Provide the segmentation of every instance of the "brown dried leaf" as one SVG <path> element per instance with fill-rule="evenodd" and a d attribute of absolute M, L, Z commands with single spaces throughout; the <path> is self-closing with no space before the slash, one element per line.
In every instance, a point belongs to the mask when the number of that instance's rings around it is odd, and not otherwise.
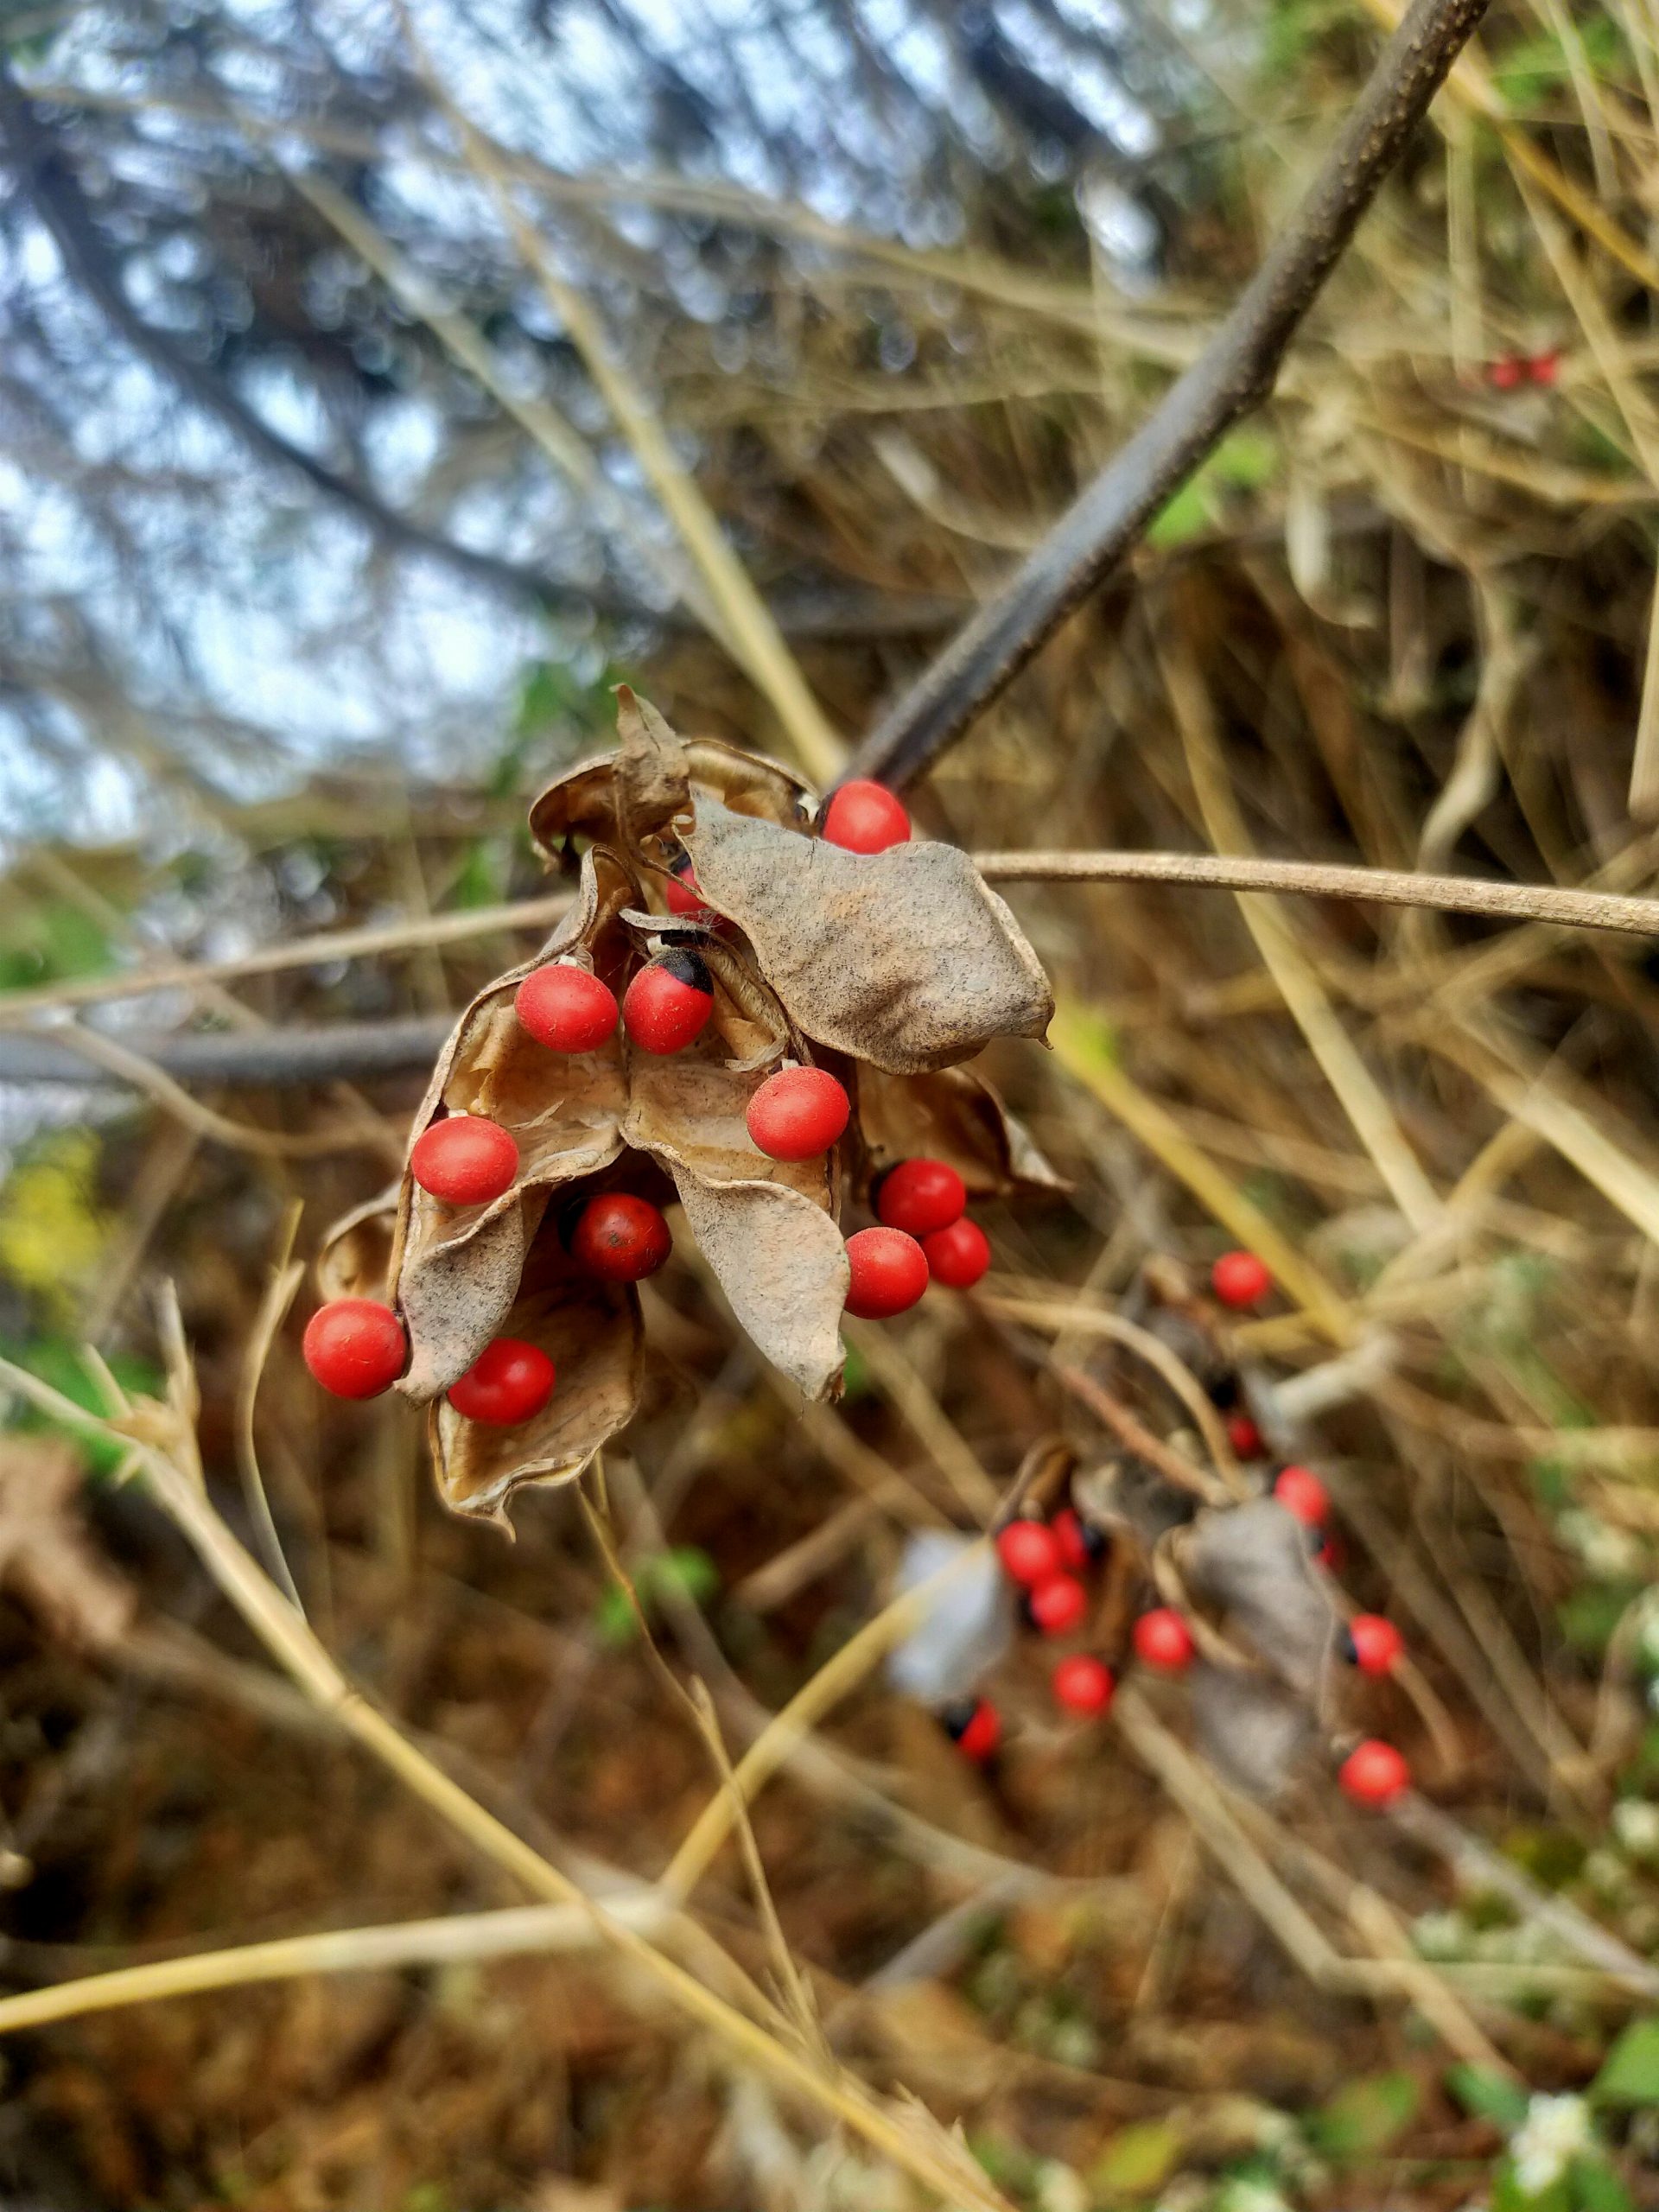
<path fill-rule="evenodd" d="M 1244 1640 L 1288 1688 L 1322 1711 L 1335 1662 L 1336 1615 L 1309 1558 L 1306 1528 L 1271 1499 L 1203 1514 L 1179 1541 L 1178 1567 L 1190 1590 L 1221 1613 L 1230 1641 Z"/>
<path fill-rule="evenodd" d="M 771 821 L 737 814 L 713 798 L 698 794 L 696 822 L 684 836 L 704 896 L 746 931 L 760 969 L 803 1033 L 823 1045 L 899 1075 L 940 1069 L 969 1058 L 996 1034 L 1042 1037 L 1053 1011 L 1045 973 L 1005 904 L 982 881 L 967 855 L 943 842 L 912 842 L 867 855 L 791 834 Z"/>
<path fill-rule="evenodd" d="M 849 1279 L 844 1246 L 836 1224 L 836 1172 L 834 1154 L 791 1164 L 760 1154 L 747 1134 L 744 1112 L 766 1068 L 724 1061 L 712 1027 L 696 1047 L 671 1058 L 632 1055 L 630 1105 L 623 1132 L 627 1144 L 652 1154 L 671 1173 L 693 1238 L 716 1275 L 737 1319 L 763 1354 L 811 1397 L 823 1396 L 838 1377 L 842 1357 L 839 1331 Z"/>
<path fill-rule="evenodd" d="M 556 1387 L 543 1414 L 514 1427 L 496 1427 L 464 1420 L 441 1397 L 429 1412 L 429 1437 L 440 1497 L 455 1513 L 509 1526 L 505 1510 L 514 1492 L 527 1485 L 559 1485 L 575 1479 L 606 1441 L 628 1421 L 638 1405 L 643 1363 L 643 1337 L 638 1298 L 632 1286 L 599 1282 L 575 1265 L 550 1221 L 537 1237 L 524 1269 L 521 1293 L 503 1316 L 500 1332 L 535 1344 L 554 1361 Z"/>
<path fill-rule="evenodd" d="M 1199 1662 L 1189 1675 L 1192 1716 L 1199 1748 L 1222 1778 L 1246 1795 L 1267 1803 L 1283 1793 L 1295 1766 L 1315 1738 L 1308 1710 L 1291 1690 L 1268 1677 Z"/>
<path fill-rule="evenodd" d="M 967 1068 L 955 1067 L 922 1075 L 899 1077 L 865 1064 L 856 1070 L 858 1124 L 874 1166 L 880 1171 L 904 1159 L 920 1155 L 944 1160 L 959 1172 L 970 1196 L 1007 1195 L 1018 1190 L 1058 1192 L 1067 1188 L 988 1082 Z"/>
<path fill-rule="evenodd" d="M 412 1362 L 398 1388 L 422 1403 L 455 1381 L 498 1331 L 517 1291 L 519 1267 L 552 1191 L 601 1171 L 619 1155 L 627 1097 L 626 1046 L 620 1031 L 594 1053 L 551 1054 L 518 1025 L 512 1001 L 522 978 L 550 959 L 580 950 L 603 979 L 620 986 L 632 941 L 620 917 L 637 892 L 632 877 L 613 855 L 596 849 L 584 855 L 579 891 L 571 912 L 537 956 L 496 980 L 467 1008 L 442 1052 L 411 1129 L 411 1141 L 448 1112 L 484 1114 L 511 1130 L 519 1147 L 519 1172 L 511 1189 L 487 1205 L 461 1209 L 441 1204 L 404 1175 L 393 1256 L 394 1300 L 410 1332 Z"/>
<path fill-rule="evenodd" d="M 136 1594 L 93 1550 L 84 1529 L 80 1510 L 81 1465 L 74 1447 L 65 1440 L 42 1436 L 0 1436 L 0 1583 L 36 1612 L 51 1635 L 81 1649 L 104 1651 L 119 1643 L 137 1609 Z"/>
<path fill-rule="evenodd" d="M 721 801 L 737 815 L 760 817 L 802 833 L 811 798 L 810 787 L 779 764 L 710 738 L 680 740 L 692 804 L 706 796 Z M 548 859 L 556 859 L 569 837 L 582 835 L 599 843 L 626 849 L 626 827 L 619 818 L 618 755 L 610 753 L 577 764 L 540 793 L 530 810 L 530 828 L 535 845 Z M 642 719 L 649 714 L 653 727 L 672 737 L 666 723 L 642 702 L 636 702 Z M 649 823 L 636 811 L 635 826 L 642 835 Z M 664 815 L 656 826 L 658 835 L 672 816 Z"/>
<path fill-rule="evenodd" d="M 357 1296 L 387 1300 L 399 1194 L 395 1185 L 340 1217 L 325 1234 L 315 1263 L 315 1274 L 323 1300 Z"/>

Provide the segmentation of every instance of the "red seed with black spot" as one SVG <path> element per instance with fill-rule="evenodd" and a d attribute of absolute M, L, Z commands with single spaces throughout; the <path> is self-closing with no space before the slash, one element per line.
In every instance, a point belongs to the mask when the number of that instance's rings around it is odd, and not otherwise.
<path fill-rule="evenodd" d="M 714 1012 L 713 983 L 708 966 L 700 955 L 689 948 L 673 947 L 658 955 L 634 975 L 625 993 L 621 1010 L 629 1036 L 643 1051 L 656 1056 L 670 1056 L 691 1044 L 702 1033 Z"/>

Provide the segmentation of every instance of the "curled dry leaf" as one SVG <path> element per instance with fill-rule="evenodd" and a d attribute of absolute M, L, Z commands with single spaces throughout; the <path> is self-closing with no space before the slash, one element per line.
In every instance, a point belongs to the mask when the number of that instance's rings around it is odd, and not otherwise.
<path fill-rule="evenodd" d="M 518 1296 L 503 1317 L 502 1333 L 532 1343 L 552 1360 L 557 1375 L 554 1393 L 539 1415 L 512 1427 L 497 1427 L 461 1418 L 443 1398 L 429 1413 L 429 1434 L 440 1497 L 454 1510 L 467 1516 L 492 1519 L 511 1534 L 505 1505 L 521 1486 L 563 1484 L 579 1475 L 606 1440 L 631 1419 L 639 1401 L 643 1361 L 643 1336 L 638 1297 L 632 1285 L 600 1282 L 576 1268 L 550 1218 L 531 1247 Z"/>
<path fill-rule="evenodd" d="M 315 1267 L 321 1295 L 327 1300 L 352 1297 L 387 1300 L 391 1278 L 391 1263 L 398 1210 L 399 1189 L 395 1185 L 340 1217 L 326 1233 Z"/>
<path fill-rule="evenodd" d="M 912 841 L 868 855 L 792 834 L 769 819 L 737 814 L 714 798 L 698 798 L 694 824 L 683 833 L 702 896 L 745 931 L 760 968 L 801 1031 L 816 1042 L 893 1073 L 912 1074 L 944 1068 L 969 1058 L 997 1034 L 1042 1038 L 1054 1009 L 1042 968 L 1005 904 L 983 883 L 968 855 L 944 843 Z"/>
<path fill-rule="evenodd" d="M 858 1125 L 873 1167 L 878 1172 L 904 1159 L 919 1155 L 944 1160 L 959 1172 L 970 1196 L 1007 1195 L 1018 1191 L 1058 1192 L 1066 1187 L 1020 1123 L 1008 1112 L 990 1084 L 970 1069 L 953 1067 L 928 1074 L 900 1077 L 866 1064 L 856 1070 Z"/>
<path fill-rule="evenodd" d="M 410 1335 L 410 1363 L 399 1388 L 419 1404 L 448 1388 L 502 1329 L 551 1192 L 608 1167 L 623 1149 L 621 1126 L 628 1098 L 626 1047 L 620 1033 L 593 1052 L 554 1057 L 524 1030 L 514 1012 L 514 995 L 523 978 L 550 960 L 574 955 L 620 990 L 633 942 L 620 917 L 637 891 L 632 878 L 613 855 L 595 850 L 583 856 L 579 891 L 570 912 L 538 955 L 491 983 L 466 1009 L 442 1053 L 411 1129 L 411 1141 L 448 1113 L 485 1115 L 509 1130 L 518 1146 L 518 1170 L 512 1187 L 487 1205 L 456 1208 L 440 1203 L 404 1174 L 391 1268 L 395 1300 Z"/>
<path fill-rule="evenodd" d="M 1294 1692 L 1270 1676 L 1199 1662 L 1189 1673 L 1191 1707 L 1198 1748 L 1220 1776 L 1243 1794 L 1269 1803 L 1283 1793 L 1299 1761 L 1309 1751 L 1317 1738 L 1308 1710 Z"/>
<path fill-rule="evenodd" d="M 536 845 L 550 859 L 560 858 L 575 836 L 620 850 L 630 850 L 629 828 L 638 838 L 663 838 L 679 816 L 706 800 L 719 801 L 738 816 L 758 817 L 800 833 L 806 831 L 810 788 L 778 763 L 712 739 L 677 739 L 656 711 L 622 686 L 619 689 L 619 751 L 579 763 L 543 791 L 530 810 L 530 829 Z M 664 747 L 678 747 L 683 769 L 664 766 Z M 629 781 L 626 803 L 619 797 L 623 774 Z"/>
<path fill-rule="evenodd" d="M 1336 1613 L 1308 1559 L 1306 1528 L 1269 1499 L 1258 1499 L 1241 1506 L 1203 1513 L 1178 1541 L 1179 1571 L 1192 1592 L 1220 1614 L 1230 1642 L 1244 1642 L 1281 1682 L 1319 1713 L 1325 1707 L 1335 1662 Z"/>

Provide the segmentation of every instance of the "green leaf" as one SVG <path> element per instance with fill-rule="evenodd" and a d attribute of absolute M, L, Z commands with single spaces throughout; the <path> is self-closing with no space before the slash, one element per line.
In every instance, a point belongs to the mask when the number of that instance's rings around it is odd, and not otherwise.
<path fill-rule="evenodd" d="M 1492 2197 L 1492 2212 L 1573 2212 L 1571 2183 L 1566 2175 L 1537 2194 L 1529 2194 L 1522 2189 L 1510 2161 L 1504 2159 L 1496 2172 Z"/>
<path fill-rule="evenodd" d="M 1105 2196 L 1132 2196 L 1149 2195 L 1160 2189 L 1179 2163 L 1184 2148 L 1181 2132 L 1174 2124 L 1166 2120 L 1130 2125 L 1116 2132 L 1090 2170 L 1089 2178 L 1094 2189 Z"/>
<path fill-rule="evenodd" d="M 1587 2093 L 1596 2103 L 1624 2106 L 1659 2105 L 1659 2017 L 1649 2017 L 1631 2022 L 1618 2037 Z"/>
<path fill-rule="evenodd" d="M 1518 2126 L 1526 2116 L 1528 2103 L 1527 2093 L 1505 2076 L 1488 2069 L 1458 2063 L 1446 2070 L 1446 2088 L 1470 2115 L 1491 2120 L 1507 2135 Z"/>
<path fill-rule="evenodd" d="M 710 1556 L 699 1548 L 677 1546 L 646 1561 L 641 1571 L 644 1586 L 652 1597 L 666 1591 L 676 1591 L 695 1605 L 704 1604 L 718 1593 L 721 1585 L 719 1571 Z"/>
<path fill-rule="evenodd" d="M 41 1335 L 22 1344 L 0 1339 L 0 1355 L 38 1378 L 78 1407 L 103 1416 L 109 1411 L 103 1395 L 84 1366 L 78 1346 L 65 1338 Z M 124 1456 L 124 1446 L 93 1436 L 20 1402 L 12 1409 L 10 1426 L 20 1430 L 62 1434 L 73 1442 L 88 1472 L 96 1477 L 112 1475 Z M 107 1363 L 120 1386 L 130 1393 L 159 1395 L 162 1382 L 158 1371 L 144 1360 L 118 1353 L 110 1357 Z"/>
<path fill-rule="evenodd" d="M 1569 2178 L 1574 2212 L 1635 2212 L 1630 2196 L 1612 2168 L 1598 2158 L 1580 2157 L 1574 2159 L 1570 2169 Z"/>
<path fill-rule="evenodd" d="M 1397 2070 L 1355 2080 L 1338 2090 L 1308 2122 L 1308 2133 L 1316 2147 L 1333 2161 L 1365 2159 L 1382 2152 L 1414 2121 L 1421 2107 L 1421 2087 L 1413 2075 Z"/>
<path fill-rule="evenodd" d="M 603 1592 L 595 1608 L 594 1621 L 596 1631 L 602 1642 L 613 1648 L 623 1648 L 632 1643 L 639 1634 L 639 1626 L 633 1606 L 621 1585 L 612 1585 Z"/>

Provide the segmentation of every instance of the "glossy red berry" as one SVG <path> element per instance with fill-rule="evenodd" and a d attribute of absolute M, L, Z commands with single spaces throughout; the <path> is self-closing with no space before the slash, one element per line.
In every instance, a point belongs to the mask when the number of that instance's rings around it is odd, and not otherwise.
<path fill-rule="evenodd" d="M 658 955 L 632 976 L 623 998 L 623 1016 L 630 1038 L 649 1054 L 664 1056 L 675 1053 L 695 1040 L 705 1027 L 714 1009 L 713 982 L 707 965 L 699 954 L 687 948 L 674 947 Z"/>
<path fill-rule="evenodd" d="M 910 840 L 912 832 L 907 812 L 896 797 L 880 785 L 867 779 L 852 779 L 840 786 L 830 798 L 823 818 L 822 835 L 825 841 L 855 852 L 870 855 Z"/>
<path fill-rule="evenodd" d="M 751 1098 L 746 1116 L 748 1133 L 760 1150 L 772 1159 L 798 1162 L 822 1154 L 838 1141 L 847 1128 L 852 1109 L 847 1091 L 836 1077 L 823 1069 L 799 1066 L 779 1071 L 763 1082 Z"/>
<path fill-rule="evenodd" d="M 1332 1575 L 1340 1574 L 1345 1567 L 1347 1555 L 1345 1548 L 1340 1537 L 1334 1532 L 1328 1532 L 1317 1545 L 1314 1553 L 1315 1563 Z"/>
<path fill-rule="evenodd" d="M 980 1764 L 992 1758 L 1001 1742 L 1002 1723 L 996 1707 L 983 1699 L 965 1700 L 946 1709 L 940 1717 L 943 1726 L 965 1758 Z"/>
<path fill-rule="evenodd" d="M 1355 1615 L 1346 1625 L 1347 1650 L 1352 1662 L 1363 1673 L 1380 1676 L 1390 1673 L 1403 1652 L 1403 1640 L 1395 1625 L 1383 1617 L 1367 1614 Z"/>
<path fill-rule="evenodd" d="M 1051 1684 L 1058 1702 L 1076 1713 L 1096 1716 L 1109 1708 L 1116 1686 L 1112 1674 L 1098 1659 L 1085 1654 L 1072 1654 L 1062 1659 L 1054 1669 Z"/>
<path fill-rule="evenodd" d="M 929 1267 L 919 1243 L 904 1233 L 883 1226 L 861 1230 L 847 1240 L 846 1249 L 850 1269 L 850 1283 L 846 1303 L 846 1312 L 860 1319 L 887 1319 L 907 1309 L 919 1300 L 929 1285 Z"/>
<path fill-rule="evenodd" d="M 672 914 L 714 924 L 720 918 L 703 900 L 694 869 L 688 856 L 683 856 L 660 882 L 665 905 Z"/>
<path fill-rule="evenodd" d="M 330 1394 L 347 1399 L 366 1399 L 384 1393 L 403 1371 L 409 1354 L 404 1326 L 396 1313 L 384 1303 L 362 1298 L 344 1298 L 327 1303 L 312 1314 L 302 1337 L 302 1356 L 314 1379 Z"/>
<path fill-rule="evenodd" d="M 1272 1288 L 1272 1276 L 1264 1263 L 1254 1254 L 1242 1249 L 1224 1253 L 1214 1263 L 1211 1271 L 1211 1285 L 1216 1297 L 1227 1306 L 1240 1309 L 1251 1307 L 1265 1299 Z"/>
<path fill-rule="evenodd" d="M 1559 349 L 1549 349 L 1533 357 L 1527 365 L 1532 382 L 1541 386 L 1552 387 L 1558 382 L 1561 357 Z"/>
<path fill-rule="evenodd" d="M 540 1413 L 552 1395 L 556 1376 L 553 1362 L 540 1349 L 518 1338 L 497 1337 L 448 1392 L 449 1404 L 466 1419 L 492 1426 L 516 1426 Z"/>
<path fill-rule="evenodd" d="M 945 1161 L 918 1156 L 899 1162 L 882 1178 L 876 1192 L 875 1209 L 881 1222 L 921 1239 L 950 1228 L 961 1218 L 968 1198 L 962 1176 Z"/>
<path fill-rule="evenodd" d="M 1060 1636 L 1069 1633 L 1082 1623 L 1087 1610 L 1087 1594 L 1082 1583 L 1074 1576 L 1062 1571 L 1033 1586 L 1025 1599 L 1025 1610 L 1033 1627 L 1046 1636 Z"/>
<path fill-rule="evenodd" d="M 1060 1543 L 1052 1528 L 1039 1521 L 1017 1517 L 999 1531 L 994 1542 L 1001 1565 L 1012 1580 L 1026 1587 L 1034 1586 L 1060 1572 L 1064 1564 Z"/>
<path fill-rule="evenodd" d="M 1339 1785 L 1354 1802 L 1370 1807 L 1382 1807 L 1399 1796 L 1410 1784 L 1410 1771 L 1407 1761 L 1394 1746 L 1379 1739 L 1365 1739 L 1357 1745 L 1342 1764 L 1338 1772 Z"/>
<path fill-rule="evenodd" d="M 648 1201 L 626 1192 L 607 1192 L 595 1196 L 585 1205 L 570 1238 L 572 1253 L 590 1274 L 612 1281 L 638 1281 L 654 1274 L 665 1264 L 673 1246 L 669 1225 L 660 1211 Z"/>
<path fill-rule="evenodd" d="M 1330 1516 L 1330 1498 L 1324 1484 L 1312 1471 L 1297 1464 L 1284 1466 L 1274 1482 L 1273 1497 L 1287 1511 L 1309 1528 L 1321 1528 Z"/>
<path fill-rule="evenodd" d="M 1177 1672 L 1184 1670 L 1192 1662 L 1196 1646 L 1190 1629 L 1180 1613 L 1167 1607 L 1151 1610 L 1137 1618 L 1131 1634 L 1135 1654 L 1143 1664 L 1160 1671 Z"/>
<path fill-rule="evenodd" d="M 977 1224 L 965 1216 L 950 1226 L 927 1236 L 921 1243 L 931 1279 L 948 1287 L 965 1290 L 976 1285 L 988 1271 L 992 1253 L 988 1239 Z"/>
<path fill-rule="evenodd" d="M 1050 1523 L 1058 1541 L 1064 1565 L 1076 1572 L 1083 1572 L 1097 1564 L 1107 1550 L 1106 1538 L 1084 1521 L 1075 1510 L 1068 1506 L 1055 1513 Z"/>
<path fill-rule="evenodd" d="M 1231 1449 L 1239 1459 L 1247 1460 L 1259 1459 L 1265 1454 L 1265 1443 L 1258 1427 L 1248 1414 L 1236 1413 L 1227 1421 L 1227 1434 Z"/>
<path fill-rule="evenodd" d="M 511 1188 L 518 1168 L 518 1147 L 509 1130 L 486 1116 L 454 1113 L 429 1127 L 411 1147 L 410 1164 L 412 1178 L 423 1190 L 447 1205 L 462 1206 L 486 1205 Z"/>
<path fill-rule="evenodd" d="M 607 986 L 588 970 L 570 962 L 555 962 L 536 969 L 519 984 L 514 1001 L 518 1021 L 537 1041 L 556 1052 L 575 1053 L 594 1051 L 615 1032 L 620 1014 L 618 1001 Z"/>
<path fill-rule="evenodd" d="M 1522 382 L 1526 367 L 1518 357 L 1510 354 L 1492 362 L 1488 368 L 1488 380 L 1493 388 L 1506 391 L 1516 388 Z"/>

